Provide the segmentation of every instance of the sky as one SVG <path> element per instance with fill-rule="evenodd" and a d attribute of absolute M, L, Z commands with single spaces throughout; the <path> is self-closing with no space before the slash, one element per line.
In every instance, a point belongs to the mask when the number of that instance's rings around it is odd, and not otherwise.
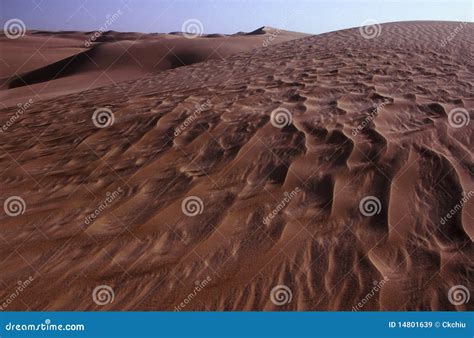
<path fill-rule="evenodd" d="M 230 34 L 240 31 L 251 31 L 262 26 L 270 26 L 287 30 L 316 34 L 347 28 L 360 26 L 369 19 L 378 23 L 413 20 L 440 20 L 473 22 L 474 14 L 474 0 L 445 0 L 424 1 L 414 0 L 382 1 L 351 1 L 284 0 L 65 0 L 0 0 L 0 22 L 3 27 L 7 21 L 14 18 L 23 21 L 27 29 L 52 30 L 66 30 L 94 31 L 104 27 L 108 30 L 127 32 L 157 32 L 161 33 L 187 30 L 192 31 L 192 23 L 197 21 L 200 32 L 205 34 L 214 33 Z"/>

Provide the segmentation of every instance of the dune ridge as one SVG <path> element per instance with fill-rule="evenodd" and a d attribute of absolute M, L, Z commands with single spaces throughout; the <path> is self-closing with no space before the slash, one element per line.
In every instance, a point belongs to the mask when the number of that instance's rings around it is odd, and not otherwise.
<path fill-rule="evenodd" d="M 8 309 L 55 310 L 170 310 L 313 310 L 473 310 L 472 301 L 455 306 L 447 297 L 452 285 L 463 285 L 472 291 L 474 220 L 472 198 L 457 208 L 464 195 L 474 190 L 474 161 L 472 150 L 474 24 L 468 23 L 444 48 L 440 42 L 459 24 L 450 22 L 403 22 L 380 25 L 380 36 L 366 40 L 356 28 L 307 37 L 165 71 L 143 78 L 37 102 L 0 137 L 2 201 L 11 194 L 24 197 L 27 212 L 15 218 L 0 214 L 2 288 L 0 299 L 6 298 L 17 281 L 33 276 L 34 280 Z M 449 113 L 455 108 L 467 110 L 472 123 L 458 129 L 449 125 Z M 98 107 L 113 111 L 113 125 L 97 129 L 91 118 Z M 90 298 L 99 285 L 108 285 L 114 292 L 113 302 L 100 306 Z M 361 212 L 360 204 L 365 197 L 375 197 L 380 204 L 375 211 Z M 286 301 L 279 305 L 272 290 L 285 285 Z M 194 208 L 182 208 L 185 200 L 193 199 Z M 2 119 L 11 113 L 11 108 L 0 109 Z M 99 209 L 97 217 L 86 222 L 87 216 Z M 453 217 L 441 221 L 455 207 L 457 211 Z M 288 121 L 271 118 L 277 111 Z M 112 202 L 103 202 L 114 193 Z M 366 298 L 363 308 L 357 305 Z"/>
<path fill-rule="evenodd" d="M 97 38 L 95 32 L 63 32 L 29 31 L 23 39 L 11 40 L 0 36 L 2 47 L 0 51 L 0 98 L 4 106 L 13 105 L 32 96 L 37 100 L 51 98 L 112 84 L 117 84 L 123 81 L 136 79 L 163 71 L 204 61 L 218 59 L 244 51 L 259 47 L 271 40 L 271 44 L 278 43 L 307 36 L 307 34 L 274 29 L 269 27 L 262 27 L 258 33 L 252 32 L 247 34 L 186 36 L 181 32 L 166 34 L 156 34 L 128 33 L 109 31 L 101 33 Z"/>

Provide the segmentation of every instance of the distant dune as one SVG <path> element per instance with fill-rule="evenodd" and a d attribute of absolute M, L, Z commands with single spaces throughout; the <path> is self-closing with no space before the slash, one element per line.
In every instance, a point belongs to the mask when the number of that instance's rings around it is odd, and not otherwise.
<path fill-rule="evenodd" d="M 0 37 L 1 48 L 0 77 L 0 98 L 4 105 L 15 105 L 33 96 L 37 99 L 44 99 L 112 84 L 117 84 L 121 81 L 135 79 L 162 71 L 214 59 L 220 59 L 229 55 L 261 47 L 265 44 L 282 42 L 306 36 L 306 34 L 279 30 L 269 27 L 262 27 L 254 32 L 242 35 L 209 35 L 187 38 L 182 33 L 160 34 L 123 33 L 108 31 L 94 39 L 94 32 L 58 32 L 30 31 L 23 39 L 9 40 L 4 35 Z"/>
<path fill-rule="evenodd" d="M 474 169 L 472 121 L 474 117 L 474 24 L 451 22 L 400 22 L 365 28 L 354 28 L 309 37 L 265 27 L 252 33 L 187 39 L 180 34 L 144 35 L 135 43 L 136 33 L 108 33 L 87 50 L 82 44 L 87 34 L 35 32 L 18 41 L 2 41 L 2 55 L 13 68 L 20 66 L 19 77 L 2 65 L 3 97 L 14 106 L 33 95 L 35 102 L 18 113 L 14 107 L 0 109 L 0 122 L 6 126 L 0 135 L 1 201 L 7 211 L 9 196 L 21 197 L 13 216 L 0 212 L 0 262 L 1 280 L 0 299 L 8 298 L 20 280 L 33 279 L 7 310 L 349 310 L 473 310 L 473 296 L 461 302 L 452 290 L 474 290 Z M 46 47 L 26 61 L 25 57 L 43 43 Z M 33 91 L 47 98 L 39 101 Z"/>

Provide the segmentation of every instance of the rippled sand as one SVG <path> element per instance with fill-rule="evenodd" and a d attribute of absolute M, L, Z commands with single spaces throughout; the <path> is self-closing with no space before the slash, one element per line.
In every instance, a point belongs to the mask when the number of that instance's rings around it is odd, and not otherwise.
<path fill-rule="evenodd" d="M 135 80 L 35 102 L 0 136 L 1 202 L 14 195 L 24 199 L 24 213 L 13 217 L 0 212 L 1 300 L 9 297 L 21 280 L 34 279 L 9 306 L 11 310 L 473 310 L 472 299 L 454 306 L 449 290 L 460 285 L 473 291 L 474 171 L 472 122 L 474 109 L 474 25 L 445 22 L 406 22 L 380 25 L 379 35 L 367 40 L 357 28 L 298 39 L 169 70 Z M 91 118 L 98 108 L 106 108 L 113 114 L 98 122 L 112 125 L 99 129 Z M 6 107 L 0 111 L 2 124 L 15 111 Z M 441 42 L 455 31 L 455 36 L 445 45 Z"/>

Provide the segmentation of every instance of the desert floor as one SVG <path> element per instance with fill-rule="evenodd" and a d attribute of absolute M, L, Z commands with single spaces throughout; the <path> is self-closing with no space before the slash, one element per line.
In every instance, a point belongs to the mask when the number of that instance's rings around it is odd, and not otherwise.
<path fill-rule="evenodd" d="M 85 32 L 29 32 L 25 37 L 13 41 L 0 37 L 3 63 L 1 68 L 0 151 L 0 300 L 9 299 L 8 310 L 473 310 L 473 299 L 460 299 L 474 287 L 474 170 L 472 121 L 474 113 L 474 24 L 451 22 L 403 22 L 378 25 L 369 30 L 356 28 L 312 36 L 264 28 L 250 35 L 212 36 L 189 39 L 178 34 L 140 36 L 135 33 L 107 33 L 90 48 L 84 47 Z"/>

